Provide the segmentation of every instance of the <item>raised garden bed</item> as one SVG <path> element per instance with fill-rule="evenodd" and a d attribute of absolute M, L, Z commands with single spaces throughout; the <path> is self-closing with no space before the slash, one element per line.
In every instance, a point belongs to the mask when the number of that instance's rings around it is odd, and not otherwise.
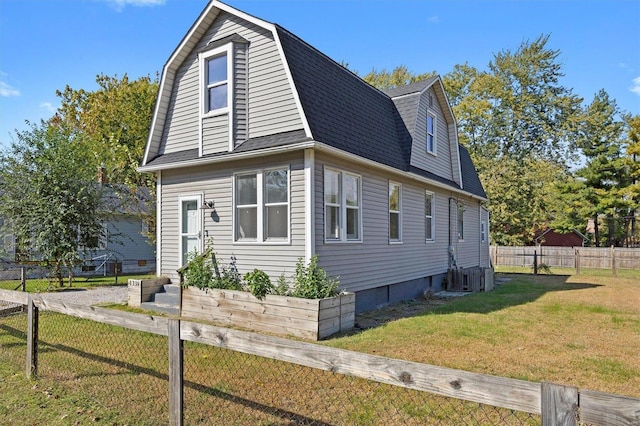
<path fill-rule="evenodd" d="M 262 301 L 248 292 L 222 289 L 200 289 L 192 287 L 182 289 L 181 316 L 190 318 L 207 320 L 230 326 L 237 326 L 253 330 L 318 340 L 339 332 L 353 328 L 355 320 L 355 294 L 348 293 L 325 299 L 305 299 L 287 296 L 267 295 Z"/>

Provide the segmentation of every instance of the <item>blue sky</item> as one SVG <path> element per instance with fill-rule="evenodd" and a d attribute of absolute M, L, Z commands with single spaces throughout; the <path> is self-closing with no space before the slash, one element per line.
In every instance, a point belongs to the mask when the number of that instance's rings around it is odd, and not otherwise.
<path fill-rule="evenodd" d="M 548 47 L 559 50 L 565 76 L 561 83 L 589 102 L 600 88 L 604 88 L 623 110 L 640 115 L 640 0 L 429 0 L 227 0 L 228 4 L 265 20 L 278 23 L 337 61 L 344 61 L 362 74 L 373 69 L 391 69 L 402 63 L 417 73 L 436 70 L 440 75 L 450 72 L 455 64 L 466 63 L 484 70 L 494 53 L 507 49 L 515 51 L 522 42 L 535 39 L 542 34 L 551 34 Z M 24 120 L 36 121 L 51 116 L 60 102 L 54 93 L 68 85 L 76 89 L 96 90 L 95 77 L 101 73 L 135 78 L 160 72 L 164 63 L 205 6 L 207 0 L 0 0 L 0 144 L 8 145 L 15 129 L 25 130 Z"/>

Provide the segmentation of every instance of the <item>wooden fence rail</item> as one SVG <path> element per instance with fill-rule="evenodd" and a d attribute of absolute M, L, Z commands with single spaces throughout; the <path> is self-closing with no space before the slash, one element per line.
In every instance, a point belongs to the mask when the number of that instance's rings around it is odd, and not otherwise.
<path fill-rule="evenodd" d="M 537 256 L 539 263 L 550 267 L 575 268 L 578 272 L 581 268 L 588 269 L 610 269 L 614 271 L 625 269 L 640 269 L 640 248 L 627 248 L 611 247 L 607 248 L 583 247 L 517 246 L 490 246 L 490 253 L 491 259 L 494 266 L 526 267 L 532 268 L 534 263 L 534 252 Z"/>
<path fill-rule="evenodd" d="M 640 425 L 640 399 L 579 389 L 550 383 L 538 383 L 469 372 L 340 349 L 309 343 L 180 320 L 65 303 L 51 300 L 44 296 L 2 290 L 0 299 L 13 303 L 22 301 L 28 308 L 27 375 L 37 373 L 37 338 L 38 311 L 46 310 L 94 321 L 169 337 L 169 391 L 170 425 L 183 425 L 183 341 L 190 341 L 318 369 L 473 402 L 541 415 L 543 425 L 577 425 L 578 418 L 583 423 L 598 425 Z"/>

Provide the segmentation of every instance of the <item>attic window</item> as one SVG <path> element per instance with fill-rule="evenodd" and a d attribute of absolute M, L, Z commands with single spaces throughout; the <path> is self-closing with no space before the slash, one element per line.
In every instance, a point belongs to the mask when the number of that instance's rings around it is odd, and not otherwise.
<path fill-rule="evenodd" d="M 437 131 L 436 117 L 433 113 L 429 112 L 427 113 L 426 140 L 426 150 L 427 152 L 435 155 L 436 151 L 436 129 Z"/>
<path fill-rule="evenodd" d="M 232 49 L 232 44 L 228 44 L 199 54 L 201 83 L 201 110 L 203 116 L 227 113 L 231 102 L 232 84 L 232 65 L 230 60 Z"/>

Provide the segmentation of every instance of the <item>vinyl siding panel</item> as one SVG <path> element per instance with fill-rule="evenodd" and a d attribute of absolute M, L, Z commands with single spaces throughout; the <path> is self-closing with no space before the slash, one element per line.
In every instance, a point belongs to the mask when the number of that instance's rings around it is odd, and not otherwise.
<path fill-rule="evenodd" d="M 215 213 L 209 209 L 199 211 L 203 213 L 205 239 L 211 239 L 218 259 L 221 265 L 227 265 L 232 255 L 236 256 L 239 272 L 243 275 L 257 267 L 268 273 L 274 283 L 283 271 L 288 278 L 294 273 L 296 260 L 305 255 L 304 170 L 303 152 L 296 152 L 284 155 L 265 157 L 222 165 L 193 167 L 189 168 L 163 171 L 162 178 L 162 258 L 161 273 L 176 280 L 179 261 L 179 198 L 187 196 L 201 196 L 205 200 L 215 200 Z M 273 167 L 290 166 L 290 243 L 254 243 L 233 241 L 233 177 L 235 172 L 253 171 Z"/>
<path fill-rule="evenodd" d="M 434 90 L 431 88 L 423 93 L 419 102 L 415 124 L 415 129 L 412 133 L 413 137 L 411 156 L 411 165 L 418 167 L 450 180 L 454 180 L 454 176 L 452 170 L 452 164 L 450 142 L 452 136 L 449 131 L 449 124 L 446 120 L 441 106 Z M 426 146 L 427 130 L 426 128 L 428 111 L 434 114 L 436 118 L 436 155 L 426 152 Z M 429 108 L 429 94 L 433 100 L 433 106 Z"/>
<path fill-rule="evenodd" d="M 464 235 L 464 240 L 458 240 L 457 231 L 457 215 L 458 211 L 456 202 L 452 203 L 452 230 L 455 235 L 452 236 L 452 242 L 457 258 L 457 266 L 465 268 L 480 265 L 481 252 L 480 239 L 480 216 L 481 206 L 479 202 L 469 199 L 458 199 L 457 202 L 464 204 L 464 223 L 463 225 Z"/>
<path fill-rule="evenodd" d="M 229 150 L 229 123 L 228 114 L 223 114 L 218 116 L 208 117 L 202 120 L 203 142 L 202 154 L 204 155 L 227 151 Z"/>
<path fill-rule="evenodd" d="M 438 189 L 396 176 L 389 176 L 381 174 L 376 170 L 334 159 L 323 154 L 316 157 L 315 178 L 315 214 L 316 250 L 321 264 L 331 276 L 339 276 L 342 288 L 352 291 L 363 290 L 429 276 L 446 272 L 448 265 L 448 194 Z M 324 167 L 359 174 L 362 179 L 362 206 L 363 238 L 362 243 L 345 243 L 325 242 L 324 235 Z M 402 244 L 389 244 L 388 193 L 389 178 L 402 185 Z M 435 241 L 426 243 L 424 206 L 425 200 L 425 189 L 435 193 Z"/>
<path fill-rule="evenodd" d="M 167 116 L 159 150 L 160 154 L 197 148 L 199 144 L 200 82 L 198 58 L 197 52 L 206 47 L 208 43 L 235 34 L 247 39 L 249 44 L 236 46 L 234 68 L 234 136 L 237 144 L 249 138 L 294 130 L 303 129 L 303 124 L 278 49 L 271 32 L 227 13 L 221 13 L 205 33 L 177 71 L 167 112 Z M 258 108 L 269 103 L 274 109 Z M 280 94 L 275 102 L 273 98 L 274 93 Z M 254 112 L 254 106 L 258 107 Z"/>

